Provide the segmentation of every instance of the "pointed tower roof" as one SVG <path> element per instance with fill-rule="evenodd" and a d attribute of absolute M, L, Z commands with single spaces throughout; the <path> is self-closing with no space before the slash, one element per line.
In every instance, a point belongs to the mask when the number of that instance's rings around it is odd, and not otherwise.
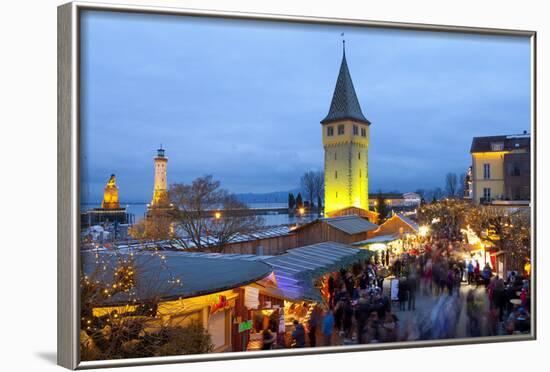
<path fill-rule="evenodd" d="M 344 44 L 343 56 L 338 77 L 334 91 L 332 100 L 329 112 L 325 118 L 320 122 L 324 124 L 330 122 L 347 119 L 355 120 L 370 125 L 369 120 L 365 118 L 362 112 L 354 87 L 350 74 L 346 59 L 345 50 L 345 41 Z"/>

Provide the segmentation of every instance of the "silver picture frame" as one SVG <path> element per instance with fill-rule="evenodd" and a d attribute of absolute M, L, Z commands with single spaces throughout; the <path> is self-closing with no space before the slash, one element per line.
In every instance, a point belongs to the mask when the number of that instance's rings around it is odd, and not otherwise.
<path fill-rule="evenodd" d="M 57 15 L 58 47 L 58 106 L 57 206 L 58 210 L 57 249 L 57 361 L 59 365 L 71 369 L 85 369 L 92 368 L 224 360 L 327 353 L 335 353 L 435 346 L 535 340 L 537 335 L 536 286 L 537 259 L 536 254 L 536 210 L 537 206 L 536 183 L 536 171 L 531 172 L 531 214 L 532 228 L 531 251 L 532 273 L 531 286 L 533 295 L 531 301 L 532 325 L 530 334 L 472 338 L 465 338 L 431 341 L 420 341 L 338 347 L 320 347 L 308 349 L 298 349 L 227 353 L 81 362 L 79 355 L 79 271 L 80 263 L 79 250 L 80 212 L 79 161 L 80 147 L 79 138 L 80 44 L 80 16 L 82 11 L 93 10 L 116 12 L 128 12 L 250 20 L 258 20 L 299 23 L 373 27 L 391 29 L 528 37 L 531 43 L 531 145 L 532 149 L 531 168 L 536 170 L 537 145 L 536 126 L 536 62 L 537 32 L 529 30 L 518 30 L 390 22 L 356 19 L 322 18 L 317 17 L 202 10 L 171 7 L 123 5 L 76 1 L 59 6 Z"/>

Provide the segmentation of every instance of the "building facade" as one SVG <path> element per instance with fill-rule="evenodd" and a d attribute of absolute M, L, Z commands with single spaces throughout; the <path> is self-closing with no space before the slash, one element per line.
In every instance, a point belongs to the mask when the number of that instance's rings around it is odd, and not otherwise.
<path fill-rule="evenodd" d="M 325 215 L 330 216 L 348 208 L 353 207 L 368 211 L 369 207 L 368 178 L 368 164 L 369 128 L 371 123 L 363 115 L 353 84 L 348 67 L 344 48 L 342 60 L 329 112 L 321 122 L 322 126 L 322 137 L 324 149 L 325 201 Z"/>
<path fill-rule="evenodd" d="M 530 201 L 530 134 L 524 132 L 523 134 L 482 137 L 474 137 L 470 152 L 472 156 L 472 200 L 478 204 L 486 204 L 501 200 L 518 201 Z"/>

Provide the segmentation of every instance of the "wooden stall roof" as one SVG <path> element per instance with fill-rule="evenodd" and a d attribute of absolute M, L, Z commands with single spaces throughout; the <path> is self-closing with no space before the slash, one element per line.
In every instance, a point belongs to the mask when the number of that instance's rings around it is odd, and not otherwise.
<path fill-rule="evenodd" d="M 393 241 L 399 239 L 399 235 L 397 234 L 390 234 L 388 235 L 384 235 L 376 236 L 372 238 L 353 243 L 351 244 L 354 246 L 363 246 L 371 244 L 380 243 L 385 243 Z"/>
<path fill-rule="evenodd" d="M 358 249 L 345 244 L 333 242 L 325 242 L 297 248 L 290 249 L 284 254 L 265 259 L 264 261 L 273 267 L 279 289 L 288 297 L 296 300 L 301 299 L 320 300 L 320 294 L 313 286 L 312 279 L 337 270 L 343 266 L 347 266 L 362 259 L 367 259 L 370 255 L 364 250 Z"/>
<path fill-rule="evenodd" d="M 372 223 L 365 218 L 355 215 L 350 215 L 346 216 L 324 218 L 321 218 L 308 223 L 297 227 L 295 230 L 299 230 L 316 223 L 326 223 L 331 226 L 349 235 L 353 235 L 365 232 L 376 230 L 378 227 L 378 225 Z"/>
<path fill-rule="evenodd" d="M 118 293 L 101 304 L 110 306 L 130 303 L 135 297 L 139 303 L 155 298 L 170 300 L 200 296 L 235 288 L 255 282 L 269 276 L 273 270 L 271 266 L 262 261 L 245 259 L 222 260 L 207 256 L 196 256 L 192 254 L 182 254 L 178 252 L 140 252 L 124 254 L 104 251 L 100 253 L 82 252 L 83 272 L 91 278 L 113 284 L 114 271 L 117 266 L 118 259 L 127 259 L 131 254 L 133 265 L 139 276 L 134 289 L 135 294 L 125 293 Z"/>
<path fill-rule="evenodd" d="M 318 291 L 313 286 L 312 278 L 318 277 L 330 272 L 336 271 L 341 268 L 363 259 L 367 259 L 371 255 L 368 251 L 353 247 L 349 245 L 335 242 L 324 242 L 316 244 L 290 249 L 283 254 L 275 256 L 192 252 L 173 251 L 161 253 L 167 257 L 167 261 L 171 261 L 173 257 L 186 257 L 200 259 L 209 259 L 213 261 L 224 261 L 233 264 L 241 261 L 258 262 L 268 265 L 274 274 L 279 291 L 273 291 L 273 293 L 280 293 L 279 297 L 294 300 L 321 300 Z"/>

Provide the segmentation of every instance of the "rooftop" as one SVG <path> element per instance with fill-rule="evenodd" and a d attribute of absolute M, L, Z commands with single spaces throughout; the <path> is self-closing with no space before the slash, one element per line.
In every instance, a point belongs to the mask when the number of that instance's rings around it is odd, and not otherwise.
<path fill-rule="evenodd" d="M 530 149 L 530 140 L 531 136 L 527 132 L 522 134 L 514 135 L 505 135 L 493 136 L 477 137 L 473 137 L 470 153 L 492 152 L 505 151 L 511 151 L 521 149 Z"/>
<path fill-rule="evenodd" d="M 340 68 L 328 115 L 320 122 L 323 124 L 336 121 L 349 119 L 365 123 L 370 125 L 369 120 L 365 118 L 362 112 L 354 87 L 346 60 L 345 50 L 344 48 L 343 56 Z"/>
<path fill-rule="evenodd" d="M 331 226 L 350 235 L 353 235 L 377 229 L 378 225 L 372 223 L 366 219 L 356 215 L 351 215 L 347 216 L 335 217 L 329 218 L 325 218 L 321 220 L 325 222 Z"/>
<path fill-rule="evenodd" d="M 243 259 L 233 260 L 222 260 L 216 259 L 215 255 L 198 255 L 175 253 L 171 254 L 154 252 L 116 253 L 104 251 L 100 253 L 82 252 L 83 273 L 98 280 L 113 284 L 113 271 L 116 267 L 118 260 L 133 257 L 133 265 L 140 278 L 136 281 L 135 294 L 118 293 L 101 304 L 110 305 L 124 304 L 131 303 L 135 297 L 138 302 L 159 297 L 163 300 L 172 300 L 210 294 L 246 285 L 263 279 L 272 273 L 272 267 L 266 263 L 260 261 Z M 174 281 L 179 279 L 178 284 Z"/>
<path fill-rule="evenodd" d="M 288 299 L 301 299 L 320 300 L 319 291 L 313 285 L 313 280 L 318 277 L 331 272 L 337 271 L 341 268 L 370 257 L 370 252 L 348 245 L 329 241 L 287 250 L 284 254 L 274 256 L 175 251 L 161 252 L 171 273 L 179 273 L 182 281 L 182 289 L 173 291 L 175 296 L 188 297 L 211 293 L 252 283 L 265 278 L 273 271 L 278 289 L 281 295 Z M 94 260 L 96 256 L 88 252 L 87 257 Z M 142 256 L 150 259 L 151 255 L 144 252 Z M 149 264 L 150 268 L 158 267 L 158 259 L 156 265 Z M 141 257 L 140 253 L 133 253 L 137 257 Z M 94 267 L 93 262 L 87 268 Z M 158 273 L 158 269 L 151 272 Z"/>
<path fill-rule="evenodd" d="M 386 235 L 382 235 L 361 241 L 356 242 L 351 245 L 355 246 L 361 246 L 378 243 L 385 243 L 397 240 L 399 238 L 398 234 L 390 234 Z"/>
<path fill-rule="evenodd" d="M 336 271 L 342 268 L 364 259 L 368 259 L 370 255 L 367 251 L 344 244 L 329 241 L 292 249 L 290 249 L 284 254 L 270 257 L 262 261 L 272 266 L 275 274 L 278 286 L 289 299 L 303 299 L 320 300 L 319 290 L 313 287 L 313 280 L 318 277 Z"/>

